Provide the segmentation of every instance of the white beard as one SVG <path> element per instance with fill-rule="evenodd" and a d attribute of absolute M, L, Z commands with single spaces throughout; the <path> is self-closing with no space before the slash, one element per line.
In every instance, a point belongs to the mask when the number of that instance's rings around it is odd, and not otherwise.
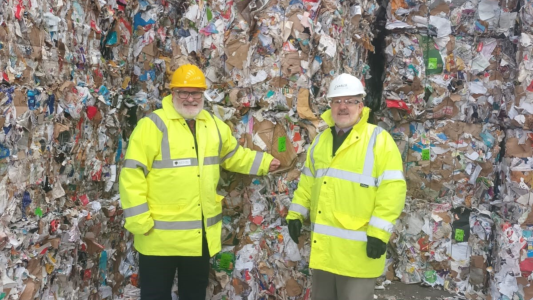
<path fill-rule="evenodd" d="M 176 110 L 183 118 L 188 119 L 193 119 L 202 111 L 204 104 L 203 100 L 201 103 L 200 103 L 196 106 L 188 106 L 180 105 L 174 102 L 174 106 Z"/>

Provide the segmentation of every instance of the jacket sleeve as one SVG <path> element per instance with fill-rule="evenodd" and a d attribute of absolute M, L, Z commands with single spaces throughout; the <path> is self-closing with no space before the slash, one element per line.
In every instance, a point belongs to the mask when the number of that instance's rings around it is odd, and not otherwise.
<path fill-rule="evenodd" d="M 367 231 L 367 235 L 378 238 L 387 244 L 389 241 L 395 222 L 400 215 L 404 207 L 406 194 L 406 183 L 404 177 L 402 159 L 396 144 L 388 132 L 384 131 L 378 135 L 375 147 L 375 158 L 376 164 L 375 168 L 377 175 L 377 190 L 374 209 Z"/>
<path fill-rule="evenodd" d="M 143 118 L 139 122 L 130 137 L 129 142 L 119 180 L 119 189 L 121 200 L 121 204 L 124 211 L 125 219 L 125 223 L 124 227 L 133 234 L 143 234 L 147 232 L 154 226 L 154 222 L 151 216 L 147 200 L 147 193 L 148 189 L 146 177 L 151 169 L 153 160 L 157 154 L 158 148 L 157 146 L 163 136 L 157 128 L 153 121 L 147 118 Z"/>
<path fill-rule="evenodd" d="M 311 192 L 312 187 L 314 183 L 314 167 L 312 164 L 311 155 L 311 149 L 313 149 L 318 140 L 318 136 L 317 136 L 309 149 L 304 166 L 300 175 L 300 179 L 296 190 L 293 197 L 286 220 L 300 220 L 303 224 L 303 221 L 309 217 L 310 206 Z"/>
<path fill-rule="evenodd" d="M 273 156 L 267 153 L 255 151 L 242 147 L 233 135 L 229 126 L 215 117 L 215 121 L 221 135 L 222 146 L 221 153 L 221 166 L 227 170 L 238 173 L 254 175 L 265 175 L 269 172 L 270 164 L 274 158 Z"/>

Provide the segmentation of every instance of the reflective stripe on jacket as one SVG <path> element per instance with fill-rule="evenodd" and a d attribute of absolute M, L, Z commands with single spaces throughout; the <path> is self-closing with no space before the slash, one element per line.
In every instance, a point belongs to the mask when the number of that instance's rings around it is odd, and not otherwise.
<path fill-rule="evenodd" d="M 155 111 L 139 121 L 131 136 L 120 176 L 119 188 L 125 217 L 125 228 L 134 234 L 135 248 L 144 255 L 177 256 L 202 256 L 202 212 L 211 257 L 221 250 L 222 204 L 223 197 L 216 194 L 220 166 L 231 171 L 246 174 L 263 175 L 267 173 L 273 157 L 266 153 L 252 151 L 241 147 L 232 135 L 230 127 L 204 110 L 196 117 L 196 133 L 198 149 L 198 157 L 196 152 L 194 138 L 185 120 L 174 109 L 171 95 L 163 98 L 163 108 Z M 143 235 L 153 227 L 150 235 Z"/>
<path fill-rule="evenodd" d="M 298 187 L 294 195 L 287 219 L 298 219 L 302 221 L 309 216 L 312 224 L 311 250 L 310 267 L 349 277 L 372 278 L 382 275 L 385 262 L 385 254 L 379 259 L 368 258 L 366 252 L 367 236 L 376 237 L 387 243 L 392 232 L 395 221 L 401 213 L 405 204 L 406 189 L 401 156 L 395 143 L 390 134 L 379 127 L 368 123 L 369 108 L 364 108 L 361 119 L 353 128 L 333 157 L 332 153 L 333 137 L 329 128 L 316 137 L 309 149 Z M 321 116 L 330 126 L 334 125 L 330 110 Z"/>

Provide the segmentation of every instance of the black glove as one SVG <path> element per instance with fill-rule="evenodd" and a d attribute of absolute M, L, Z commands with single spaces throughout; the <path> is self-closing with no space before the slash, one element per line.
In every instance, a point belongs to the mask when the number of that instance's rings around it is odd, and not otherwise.
<path fill-rule="evenodd" d="M 290 236 L 295 243 L 298 244 L 299 242 L 298 240 L 300 235 L 302 224 L 300 220 L 289 220 L 288 223 L 288 227 Z"/>
<path fill-rule="evenodd" d="M 385 254 L 387 247 L 386 243 L 377 238 L 371 237 L 372 236 L 367 236 L 367 256 L 370 258 L 376 259 L 380 258 L 383 254 Z"/>

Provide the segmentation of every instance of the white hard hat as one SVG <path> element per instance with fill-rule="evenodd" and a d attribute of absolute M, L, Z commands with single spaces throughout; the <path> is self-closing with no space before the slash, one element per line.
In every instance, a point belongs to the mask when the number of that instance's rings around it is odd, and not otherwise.
<path fill-rule="evenodd" d="M 365 90 L 360 80 L 356 77 L 347 73 L 343 73 L 331 81 L 328 91 L 327 98 L 332 98 L 337 97 L 362 95 L 363 97 L 367 96 Z"/>

